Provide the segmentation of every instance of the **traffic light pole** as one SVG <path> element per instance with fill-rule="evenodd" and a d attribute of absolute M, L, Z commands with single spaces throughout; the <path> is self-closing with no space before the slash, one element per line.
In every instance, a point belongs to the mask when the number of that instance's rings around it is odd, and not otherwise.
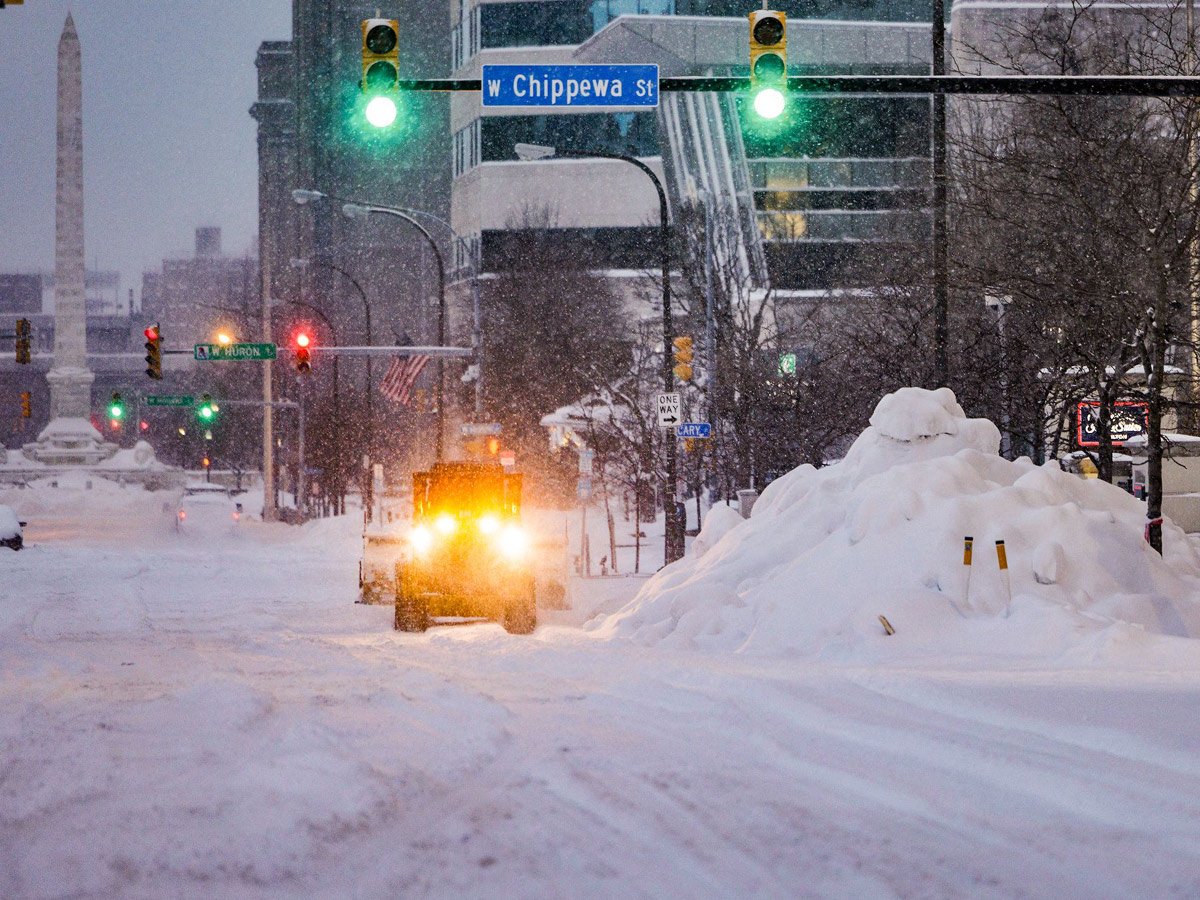
<path fill-rule="evenodd" d="M 297 409 L 299 418 L 298 462 L 297 499 L 297 508 L 302 510 L 306 504 L 303 492 L 306 478 L 305 443 L 304 435 L 305 421 L 303 402 L 264 400 L 232 400 L 219 402 L 220 407 L 252 407 L 263 408 L 266 414 L 276 409 Z M 271 511 L 275 511 L 273 500 L 273 485 L 264 483 L 264 495 L 272 498 Z M 266 477 L 264 471 L 264 482 Z"/>

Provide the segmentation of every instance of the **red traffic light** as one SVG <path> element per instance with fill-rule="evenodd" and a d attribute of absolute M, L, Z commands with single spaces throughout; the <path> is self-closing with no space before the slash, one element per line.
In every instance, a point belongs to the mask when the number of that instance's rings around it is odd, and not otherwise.
<path fill-rule="evenodd" d="M 159 334 L 157 325 L 151 325 L 144 330 L 144 334 L 148 341 L 153 341 L 159 339 Z"/>
<path fill-rule="evenodd" d="M 295 342 L 298 347 L 305 348 L 310 345 L 311 341 L 307 333 L 301 332 L 295 337 Z"/>

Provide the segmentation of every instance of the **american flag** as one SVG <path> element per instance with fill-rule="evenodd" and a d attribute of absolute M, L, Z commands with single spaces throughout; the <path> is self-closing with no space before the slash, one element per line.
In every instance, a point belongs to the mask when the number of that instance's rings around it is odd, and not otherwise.
<path fill-rule="evenodd" d="M 418 355 L 407 357 L 397 355 L 392 361 L 379 387 L 382 394 L 392 401 L 402 405 L 409 405 L 411 389 L 417 378 L 431 359 L 425 355 Z"/>

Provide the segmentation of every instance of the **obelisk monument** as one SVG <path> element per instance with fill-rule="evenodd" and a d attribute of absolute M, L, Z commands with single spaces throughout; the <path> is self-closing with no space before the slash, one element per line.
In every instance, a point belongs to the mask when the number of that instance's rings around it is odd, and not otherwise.
<path fill-rule="evenodd" d="M 51 421 L 39 436 L 38 442 L 24 447 L 25 456 L 45 463 L 89 465 L 111 457 L 118 447 L 105 442 L 90 421 L 91 387 L 94 377 L 87 364 L 83 201 L 82 79 L 81 46 L 72 17 L 68 14 L 58 47 L 57 116 L 55 309 L 54 361 L 47 378 L 51 391 Z"/>

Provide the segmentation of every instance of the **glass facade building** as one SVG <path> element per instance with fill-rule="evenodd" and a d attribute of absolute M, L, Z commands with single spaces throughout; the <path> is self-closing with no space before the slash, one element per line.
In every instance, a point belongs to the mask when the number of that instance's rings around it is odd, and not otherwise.
<path fill-rule="evenodd" d="M 672 203 L 681 202 L 684 180 L 703 172 L 712 184 L 736 183 L 731 191 L 749 205 L 771 285 L 800 290 L 831 288 L 855 257 L 924 241 L 929 231 L 930 105 L 928 96 L 792 96 L 784 116 L 770 125 L 755 118 L 748 105 L 725 97 L 705 112 L 665 95 L 658 111 L 554 113 L 479 109 L 454 131 L 453 172 L 456 187 L 490 164 L 512 162 L 514 144 L 529 143 L 627 153 L 648 161 L 661 157 L 667 180 L 674 178 Z M 647 45 L 661 51 L 662 74 L 747 74 L 746 3 L 673 0 L 538 0 L 534 2 L 464 2 L 457 10 L 454 44 L 455 69 L 464 77 L 477 77 L 480 62 L 593 62 L 646 61 Z M 790 74 L 926 74 L 929 70 L 929 8 L 923 0 L 841 0 L 837 2 L 772 2 L 789 15 Z M 555 229 L 556 239 L 570 243 L 577 256 L 598 268 L 631 269 L 653 266 L 656 250 L 655 216 L 624 224 L 571 222 Z M 481 223 L 470 242 L 480 250 L 484 270 L 501 265 L 510 242 L 496 215 Z M 671 17 L 679 17 L 679 45 L 671 44 Z M 712 132 L 724 149 L 699 136 L 706 127 Z M 653 29 L 653 39 L 638 40 L 638 28 Z"/>

